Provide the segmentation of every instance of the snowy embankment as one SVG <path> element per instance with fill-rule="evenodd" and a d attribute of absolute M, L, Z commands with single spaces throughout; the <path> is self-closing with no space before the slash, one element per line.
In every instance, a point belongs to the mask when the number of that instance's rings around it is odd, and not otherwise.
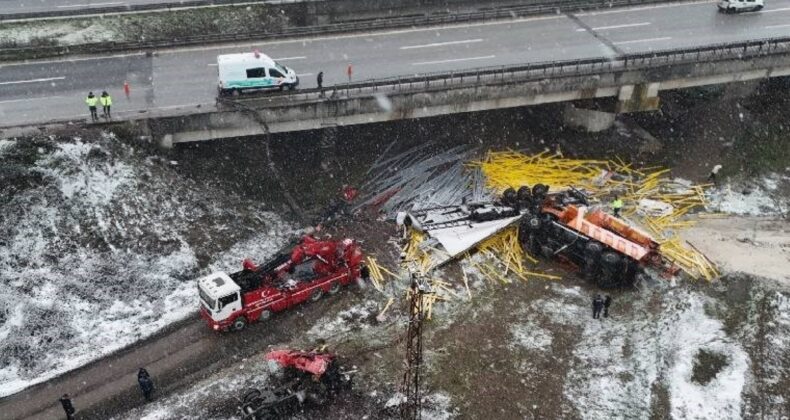
<path fill-rule="evenodd" d="M 153 334 L 164 327 L 196 312 L 194 278 L 214 269 L 234 269 L 242 257 L 264 258 L 277 250 L 291 230 L 278 216 L 264 210 L 262 204 L 196 184 L 176 174 L 173 163 L 123 144 L 107 134 L 96 140 L 59 139 L 0 140 L 0 159 L 2 163 L 0 191 L 0 288 L 0 396 L 8 395 L 82 365 Z"/>
<path fill-rule="evenodd" d="M 564 382 L 564 397 L 570 404 L 562 409 L 566 416 L 589 419 L 612 418 L 647 418 L 662 412 L 668 417 L 679 419 L 739 419 L 751 411 L 778 418 L 783 409 L 783 389 L 772 389 L 765 384 L 780 382 L 790 367 L 779 349 L 786 348 L 790 317 L 780 311 L 788 305 L 788 295 L 754 286 L 743 298 L 749 301 L 747 314 L 736 313 L 741 324 L 725 326 L 715 313 L 733 314 L 732 303 L 689 288 L 650 290 L 628 298 L 628 302 L 615 300 L 611 317 L 593 321 L 590 306 L 591 294 L 583 289 L 555 284 L 554 296 L 538 300 L 524 306 L 522 322 L 511 327 L 511 346 L 521 347 L 551 356 L 551 342 L 555 332 L 540 325 L 562 326 L 561 331 L 577 330 L 572 359 L 561 363 L 570 363 Z M 771 373 L 765 377 L 755 377 L 755 371 Z M 730 278 L 732 282 L 747 281 L 740 278 Z"/>
<path fill-rule="evenodd" d="M 772 174 L 754 181 L 742 181 L 731 183 L 727 183 L 719 187 L 710 189 L 707 194 L 710 201 L 708 208 L 712 211 L 736 215 L 765 216 L 783 215 L 790 210 L 790 197 L 783 196 L 780 190 L 786 190 L 790 184 L 790 176 L 776 174 Z"/>

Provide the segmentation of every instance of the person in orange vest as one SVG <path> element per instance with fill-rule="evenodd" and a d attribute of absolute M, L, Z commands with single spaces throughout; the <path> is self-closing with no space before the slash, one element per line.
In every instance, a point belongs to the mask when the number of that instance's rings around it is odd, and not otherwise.
<path fill-rule="evenodd" d="M 92 122 L 96 122 L 98 120 L 97 109 L 97 104 L 99 100 L 98 98 L 94 96 L 93 92 L 89 92 L 89 93 L 85 101 L 89 108 L 90 113 Z"/>

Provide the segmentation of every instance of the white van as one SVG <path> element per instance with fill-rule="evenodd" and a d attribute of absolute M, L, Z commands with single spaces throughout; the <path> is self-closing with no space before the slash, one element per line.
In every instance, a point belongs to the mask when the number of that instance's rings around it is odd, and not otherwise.
<path fill-rule="evenodd" d="M 237 96 L 242 90 L 253 89 L 294 89 L 300 82 L 294 70 L 276 62 L 266 55 L 256 51 L 249 53 L 230 54 L 217 56 L 218 80 L 218 90 L 220 95 L 232 94 Z"/>
<path fill-rule="evenodd" d="M 727 13 L 731 13 L 753 11 L 758 11 L 764 8 L 764 0 L 721 0 L 718 4 L 718 10 Z"/>

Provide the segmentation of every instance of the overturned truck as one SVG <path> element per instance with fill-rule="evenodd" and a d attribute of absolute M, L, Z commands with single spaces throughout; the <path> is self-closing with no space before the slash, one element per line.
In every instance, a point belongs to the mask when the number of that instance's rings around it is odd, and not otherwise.
<path fill-rule="evenodd" d="M 261 389 L 246 390 L 239 400 L 238 413 L 243 420 L 260 420 L 281 419 L 306 406 L 318 406 L 330 401 L 340 393 L 351 388 L 353 372 L 343 370 L 335 355 L 327 352 L 308 352 L 293 350 L 275 350 L 266 354 L 265 359 L 278 363 L 283 369 L 283 376 L 279 385 Z"/>
<path fill-rule="evenodd" d="M 658 244 L 649 234 L 634 226 L 599 209 L 591 208 L 584 193 L 574 188 L 550 193 L 548 187 L 539 183 L 532 188 L 523 186 L 517 190 L 509 187 L 498 201 L 487 203 L 472 203 L 399 213 L 396 221 L 400 225 L 426 233 L 429 237 L 424 248 L 431 251 L 434 266 L 438 266 L 472 249 L 484 240 L 517 223 L 519 240 L 524 250 L 534 256 L 560 259 L 577 267 L 585 278 L 603 288 L 610 288 L 631 285 L 641 277 L 647 267 L 666 269 Z"/>

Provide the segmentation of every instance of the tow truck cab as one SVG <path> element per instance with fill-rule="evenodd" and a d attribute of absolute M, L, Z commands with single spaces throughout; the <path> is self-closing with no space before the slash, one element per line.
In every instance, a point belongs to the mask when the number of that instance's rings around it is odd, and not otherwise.
<path fill-rule="evenodd" d="M 764 8 L 764 0 L 721 0 L 718 4 L 718 10 L 727 13 L 745 12 L 752 11 L 758 11 Z"/>
<path fill-rule="evenodd" d="M 200 312 L 202 319 L 203 317 L 214 331 L 219 330 L 226 329 L 235 317 L 234 314 L 242 311 L 241 289 L 225 272 L 217 272 L 198 279 L 198 287 L 201 304 Z"/>

